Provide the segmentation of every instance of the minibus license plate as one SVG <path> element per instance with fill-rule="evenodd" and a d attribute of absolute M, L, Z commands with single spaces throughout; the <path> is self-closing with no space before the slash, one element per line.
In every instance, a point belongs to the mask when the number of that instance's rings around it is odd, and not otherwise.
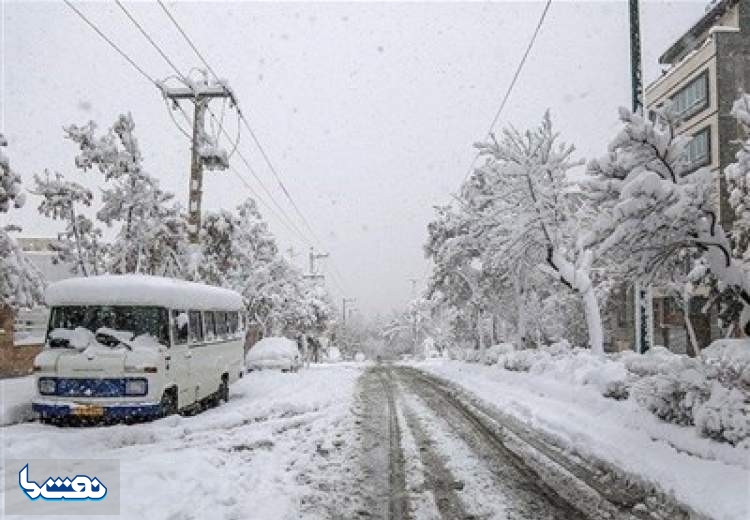
<path fill-rule="evenodd" d="M 73 410 L 73 414 L 77 416 L 92 417 L 98 417 L 103 416 L 104 410 L 102 406 L 92 405 L 77 405 Z"/>

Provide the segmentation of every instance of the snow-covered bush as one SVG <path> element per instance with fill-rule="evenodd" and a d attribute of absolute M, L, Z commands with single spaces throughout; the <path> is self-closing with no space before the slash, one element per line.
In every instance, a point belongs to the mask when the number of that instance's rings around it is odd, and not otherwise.
<path fill-rule="evenodd" d="M 703 372 L 696 368 L 688 368 L 684 370 L 676 370 L 667 373 L 647 376 L 635 382 L 631 387 L 630 394 L 636 402 L 650 411 L 663 420 L 674 423 L 684 425 L 694 424 L 694 415 L 697 408 L 707 401 L 711 393 L 711 385 Z"/>
<path fill-rule="evenodd" d="M 503 355 L 507 354 L 514 351 L 516 349 L 512 343 L 500 343 L 492 346 L 487 349 L 483 362 L 487 365 L 494 365 L 498 363 L 499 358 Z"/>
<path fill-rule="evenodd" d="M 726 388 L 716 381 L 712 385 L 709 399 L 694 410 L 694 423 L 701 434 L 718 440 L 724 440 L 736 445 L 750 438 L 750 407 L 747 392 L 743 393 L 739 388 Z"/>
<path fill-rule="evenodd" d="M 722 339 L 714 342 L 708 347 L 702 351 L 701 356 L 702 362 L 716 372 L 711 375 L 724 385 L 729 387 L 738 386 L 746 391 L 750 390 L 750 339 Z"/>
<path fill-rule="evenodd" d="M 507 370 L 514 371 L 529 372 L 534 367 L 546 361 L 550 358 L 550 354 L 542 349 L 527 349 L 523 350 L 513 351 L 501 356 L 497 362 Z"/>

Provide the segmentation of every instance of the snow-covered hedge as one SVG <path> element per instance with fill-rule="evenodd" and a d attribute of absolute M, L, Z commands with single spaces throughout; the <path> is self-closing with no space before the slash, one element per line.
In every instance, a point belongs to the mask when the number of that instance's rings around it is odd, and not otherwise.
<path fill-rule="evenodd" d="M 471 362 L 483 362 L 509 371 L 524 372 L 576 385 L 592 385 L 605 397 L 619 400 L 630 399 L 665 421 L 686 426 L 695 426 L 702 435 L 733 444 L 746 443 L 750 448 L 750 340 L 719 340 L 703 351 L 699 359 L 675 354 L 662 347 L 655 347 L 642 355 L 631 351 L 599 356 L 587 349 L 573 348 L 565 341 L 534 349 L 516 350 L 512 344 L 505 343 L 488 348 L 482 361 L 477 351 L 472 349 L 457 349 L 453 358 Z"/>

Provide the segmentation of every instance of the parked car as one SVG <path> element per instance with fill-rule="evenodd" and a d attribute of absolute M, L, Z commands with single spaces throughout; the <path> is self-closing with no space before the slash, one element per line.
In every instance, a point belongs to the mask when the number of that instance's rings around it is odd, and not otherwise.
<path fill-rule="evenodd" d="M 245 366 L 247 371 L 268 369 L 279 370 L 283 372 L 296 372 L 301 365 L 301 361 L 298 348 L 296 342 L 284 337 L 268 337 L 261 340 L 250 348 L 245 357 Z"/>

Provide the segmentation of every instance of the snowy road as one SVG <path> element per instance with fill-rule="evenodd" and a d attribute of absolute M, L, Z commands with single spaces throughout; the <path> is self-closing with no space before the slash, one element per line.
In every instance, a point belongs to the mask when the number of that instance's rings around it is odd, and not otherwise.
<path fill-rule="evenodd" d="M 497 428 L 438 379 L 407 366 L 342 364 L 312 367 L 291 375 L 268 371 L 252 373 L 232 387 L 231 402 L 193 417 L 173 416 L 146 424 L 83 428 L 61 428 L 32 422 L 0 428 L 4 458 L 117 458 L 121 462 L 122 517 L 182 520 L 207 518 L 272 520 L 301 519 L 514 519 L 647 518 L 649 513 L 635 514 L 606 485 L 603 493 L 586 485 L 585 469 L 560 460 L 528 432 L 517 436 L 504 426 Z M 685 518 L 674 511 L 648 518 Z"/>
<path fill-rule="evenodd" d="M 582 517 L 579 513 L 547 487 L 514 454 L 507 450 L 494 433 L 482 426 L 455 400 L 409 369 L 384 365 L 371 368 L 360 379 L 360 399 L 364 404 L 368 435 L 379 434 L 381 443 L 369 439 L 367 452 L 375 480 L 371 482 L 372 511 L 378 511 L 380 518 L 451 519 L 483 518 L 504 519 L 565 519 Z"/>

